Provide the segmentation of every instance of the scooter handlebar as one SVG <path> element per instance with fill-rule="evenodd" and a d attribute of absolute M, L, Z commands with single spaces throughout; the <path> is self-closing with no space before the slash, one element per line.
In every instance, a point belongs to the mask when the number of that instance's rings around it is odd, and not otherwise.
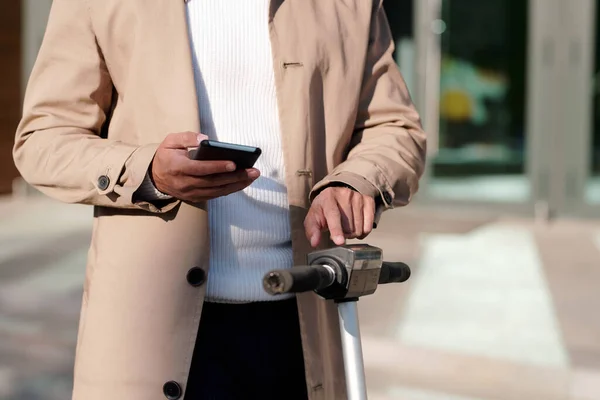
<path fill-rule="evenodd" d="M 289 269 L 272 271 L 266 274 L 263 280 L 263 286 L 266 292 L 272 295 L 288 293 L 299 293 L 323 289 L 332 285 L 335 280 L 335 272 L 330 266 L 317 265 L 315 266 L 300 266 Z"/>
<path fill-rule="evenodd" d="M 287 269 L 271 271 L 264 276 L 263 281 L 264 290 L 269 294 L 274 295 L 288 293 L 299 293 L 324 289 L 334 284 L 336 280 L 336 273 L 332 267 L 325 265 L 313 265 L 311 266 L 300 266 Z M 378 284 L 397 283 L 404 282 L 409 279 L 411 272 L 409 266 L 401 262 L 395 263 L 385 262 L 382 264 Z"/>
<path fill-rule="evenodd" d="M 393 263 L 391 262 L 383 262 L 380 274 L 378 284 L 399 283 L 407 281 L 411 275 L 411 271 L 408 265 L 400 262 Z"/>

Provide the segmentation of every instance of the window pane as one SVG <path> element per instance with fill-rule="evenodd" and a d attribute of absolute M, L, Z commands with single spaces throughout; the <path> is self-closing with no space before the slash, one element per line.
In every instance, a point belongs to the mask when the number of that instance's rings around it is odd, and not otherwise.
<path fill-rule="evenodd" d="M 526 201 L 529 197 L 529 183 L 525 174 L 525 87 L 528 1 L 520 0 L 442 0 L 442 19 L 433 28 L 441 32 L 442 48 L 442 57 L 440 89 L 440 149 L 431 166 L 432 177 L 430 189 L 433 196 L 448 198 L 502 201 Z"/>

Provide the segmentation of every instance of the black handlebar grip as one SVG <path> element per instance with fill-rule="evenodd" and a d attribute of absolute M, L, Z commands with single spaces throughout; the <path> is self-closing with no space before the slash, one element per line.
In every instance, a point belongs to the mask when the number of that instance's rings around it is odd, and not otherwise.
<path fill-rule="evenodd" d="M 399 262 L 395 263 L 387 262 L 383 262 L 378 283 L 380 284 L 395 283 L 404 282 L 408 280 L 411 275 L 411 271 L 408 265 Z"/>
<path fill-rule="evenodd" d="M 335 280 L 335 275 L 333 270 L 329 267 L 317 265 L 315 266 L 304 266 L 294 267 L 290 269 L 272 271 L 266 274 L 263 279 L 263 286 L 266 292 L 272 295 L 287 293 L 298 293 L 312 291 L 322 289 L 332 285 Z"/>

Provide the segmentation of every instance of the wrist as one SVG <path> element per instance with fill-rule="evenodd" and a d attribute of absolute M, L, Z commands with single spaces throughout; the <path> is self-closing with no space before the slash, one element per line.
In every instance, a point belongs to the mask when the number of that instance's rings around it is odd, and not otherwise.
<path fill-rule="evenodd" d="M 174 197 L 170 195 L 161 191 L 156 185 L 152 175 L 152 170 L 150 165 L 147 171 L 142 184 L 138 190 L 137 197 L 142 200 L 149 201 L 166 200 L 170 200 Z"/>

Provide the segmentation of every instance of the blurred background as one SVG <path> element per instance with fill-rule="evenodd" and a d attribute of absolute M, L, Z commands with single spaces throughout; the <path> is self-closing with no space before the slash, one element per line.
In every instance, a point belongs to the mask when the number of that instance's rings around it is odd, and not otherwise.
<path fill-rule="evenodd" d="M 600 66 L 600 0 L 384 0 L 397 46 L 396 56 L 430 138 L 430 156 L 421 191 L 410 207 L 389 212 L 381 226 L 369 239 L 369 243 L 383 248 L 387 260 L 404 260 L 412 266 L 414 275 L 406 285 L 379 288 L 377 293 L 359 302 L 370 399 L 422 400 L 600 400 Z M 1 0 L 0 15 L 0 400 L 70 399 L 74 347 L 92 213 L 89 207 L 61 205 L 40 195 L 20 180 L 10 157 L 14 132 L 19 120 L 23 90 L 43 36 L 51 0 Z"/>

